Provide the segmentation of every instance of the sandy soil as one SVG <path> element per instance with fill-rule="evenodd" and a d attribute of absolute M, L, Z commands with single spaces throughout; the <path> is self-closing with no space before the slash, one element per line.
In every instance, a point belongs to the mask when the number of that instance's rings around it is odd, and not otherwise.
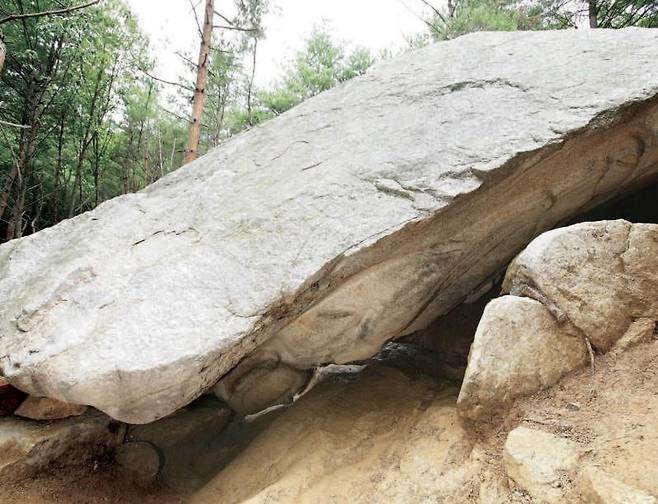
<path fill-rule="evenodd" d="M 183 502 L 181 498 L 162 488 L 142 489 L 123 479 L 112 466 L 102 463 L 97 463 L 90 466 L 71 468 L 53 468 L 33 478 L 12 482 L 4 481 L 0 487 L 0 504 L 163 504 L 179 504 Z"/>
<path fill-rule="evenodd" d="M 343 477 L 362 487 L 362 500 L 376 502 L 383 494 L 368 494 L 368 486 L 396 493 L 395 472 L 408 480 L 414 474 L 405 474 L 405 464 L 415 473 L 420 467 L 434 478 L 432 464 L 422 462 L 433 453 L 445 453 L 444 463 L 454 461 L 456 470 L 477 459 L 477 475 L 454 472 L 455 482 L 459 482 L 462 491 L 449 502 L 496 502 L 529 503 L 528 496 L 508 485 L 501 462 L 502 447 L 508 431 L 521 424 L 552 432 L 571 439 L 582 445 L 586 454 L 582 464 L 595 464 L 622 481 L 650 493 L 658 494 L 658 357 L 658 341 L 652 341 L 617 355 L 597 356 L 595 369 L 583 369 L 569 375 L 553 388 L 518 401 L 506 417 L 492 424 L 469 430 L 465 444 L 477 443 L 479 453 L 468 458 L 462 453 L 457 454 L 452 442 L 460 439 L 459 430 L 447 431 L 425 420 L 447 421 L 456 428 L 447 399 L 455 394 L 431 386 L 426 380 L 397 380 L 396 390 L 377 386 L 372 373 L 361 383 L 344 396 L 335 383 L 325 390 L 332 400 L 326 405 L 313 398 L 315 392 L 294 406 L 260 434 L 217 478 L 225 484 L 223 490 L 206 488 L 194 497 L 180 497 L 165 489 L 138 489 L 118 476 L 112 467 L 105 465 L 63 470 L 53 469 L 35 479 L 3 485 L 0 489 L 0 504 L 101 503 L 171 504 L 192 501 L 203 504 L 224 504 L 221 495 L 243 482 L 231 482 L 229 475 L 248 474 L 249 492 L 239 492 L 242 498 L 272 497 L 266 487 L 283 492 L 291 481 L 307 478 L 317 490 L 325 491 Z M 325 439 L 341 446 L 343 457 L 338 465 L 298 446 L 293 450 L 279 450 L 281 442 L 293 441 L 294 433 L 279 432 L 287 415 L 293 420 L 306 417 L 309 422 L 321 425 L 319 439 L 299 425 L 298 440 L 316 446 Z M 354 453 L 341 439 L 354 426 L 369 434 L 362 456 Z M 563 485 L 572 502 L 578 502 L 573 481 L 565 480 Z M 313 462 L 321 466 L 317 473 L 321 475 L 328 465 L 332 470 L 321 480 L 312 479 Z M 319 420 L 327 407 L 338 422 L 333 426 Z M 391 468 L 379 473 L 377 481 L 369 467 L 376 462 Z M 378 438 L 396 448 L 379 450 L 370 442 Z M 372 387 L 369 400 L 361 403 L 355 401 L 368 387 Z M 422 443 L 420 438 L 431 435 L 438 428 L 436 442 Z M 295 459 L 294 464 L 282 464 L 286 457 Z M 313 406 L 305 414 L 301 409 L 305 404 Z M 440 470 L 447 475 L 451 469 L 445 466 Z M 396 395 L 399 402 L 385 402 Z M 419 416 L 420 410 L 434 413 Z M 407 419 L 403 410 L 412 411 Z M 278 451 L 267 451 L 268 446 Z M 405 392 L 407 384 L 412 390 Z"/>

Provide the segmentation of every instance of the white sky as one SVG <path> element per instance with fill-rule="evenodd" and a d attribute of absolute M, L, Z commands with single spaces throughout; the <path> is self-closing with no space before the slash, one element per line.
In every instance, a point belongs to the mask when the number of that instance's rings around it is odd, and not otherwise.
<path fill-rule="evenodd" d="M 377 52 L 383 49 L 394 49 L 404 46 L 405 37 L 422 31 L 426 28 L 417 16 L 422 10 L 419 0 L 271 0 L 273 8 L 264 20 L 266 39 L 259 44 L 259 50 L 256 82 L 260 85 L 266 85 L 280 77 L 282 67 L 302 45 L 312 28 L 326 20 L 337 39 L 351 45 L 365 46 Z M 125 0 L 137 16 L 143 31 L 150 36 L 154 55 L 157 60 L 157 75 L 163 79 L 176 80 L 185 69 L 181 61 L 176 55 L 177 51 L 196 55 L 198 51 L 198 33 L 189 0 Z M 215 7 L 220 13 L 231 12 L 232 0 L 216 0 Z"/>

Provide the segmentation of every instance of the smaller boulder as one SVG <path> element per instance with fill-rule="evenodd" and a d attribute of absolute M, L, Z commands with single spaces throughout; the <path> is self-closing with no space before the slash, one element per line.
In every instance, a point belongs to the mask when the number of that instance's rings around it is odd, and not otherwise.
<path fill-rule="evenodd" d="M 27 396 L 25 393 L 17 389 L 8 383 L 7 381 L 0 377 L 0 417 L 8 416 L 13 414 Z"/>
<path fill-rule="evenodd" d="M 123 445 L 118 448 L 114 459 L 124 475 L 134 483 L 139 486 L 146 487 L 152 485 L 155 481 L 162 467 L 163 461 L 159 452 L 153 444 L 148 442 L 131 442 Z"/>
<path fill-rule="evenodd" d="M 580 493 L 584 501 L 590 504 L 658 504 L 658 499 L 651 495 L 630 486 L 612 477 L 603 471 L 593 466 L 588 466 L 581 472 L 580 479 Z"/>
<path fill-rule="evenodd" d="M 503 296 L 492 301 L 487 306 L 476 332 L 469 356 L 467 368 L 457 404 L 461 416 L 475 421 L 494 414 L 511 403 L 514 398 L 533 393 L 556 383 L 564 374 L 585 364 L 588 358 L 587 348 L 583 338 L 569 332 L 567 328 L 562 328 L 548 310 L 537 300 L 513 296 Z"/>
<path fill-rule="evenodd" d="M 20 406 L 15 412 L 15 415 L 34 420 L 59 420 L 79 416 L 85 413 L 87 407 L 83 405 L 79 405 L 71 404 L 60 401 L 54 399 L 29 396 Z"/>
<path fill-rule="evenodd" d="M 505 443 L 503 461 L 508 476 L 520 487 L 539 503 L 556 503 L 561 501 L 563 495 L 562 490 L 562 482 L 576 471 L 581 454 L 578 445 L 571 441 L 546 432 L 524 427 L 519 427 L 510 432 Z"/>

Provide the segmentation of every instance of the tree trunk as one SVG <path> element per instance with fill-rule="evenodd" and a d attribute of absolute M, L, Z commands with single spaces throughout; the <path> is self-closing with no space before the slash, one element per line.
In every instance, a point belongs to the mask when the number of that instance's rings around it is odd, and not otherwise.
<path fill-rule="evenodd" d="M 0 71 L 2 70 L 5 58 L 6 49 L 4 44 L 2 40 L 0 38 Z"/>
<path fill-rule="evenodd" d="M 205 89 L 208 75 L 209 53 L 212 35 L 214 8 L 214 0 L 206 0 L 205 12 L 201 43 L 199 55 L 197 75 L 191 118 L 188 135 L 188 142 L 185 157 L 184 164 L 191 162 L 197 158 L 203 109 L 205 97 Z"/>
<path fill-rule="evenodd" d="M 257 57 L 258 39 L 254 37 L 254 42 L 252 58 L 252 70 L 250 79 L 248 87 L 247 106 L 248 110 L 248 122 L 250 126 L 253 126 L 252 103 L 252 98 L 253 88 L 255 77 Z"/>
<path fill-rule="evenodd" d="M 598 11 L 597 7 L 596 0 L 588 0 L 588 8 L 589 24 L 590 28 L 594 29 L 598 27 Z"/>

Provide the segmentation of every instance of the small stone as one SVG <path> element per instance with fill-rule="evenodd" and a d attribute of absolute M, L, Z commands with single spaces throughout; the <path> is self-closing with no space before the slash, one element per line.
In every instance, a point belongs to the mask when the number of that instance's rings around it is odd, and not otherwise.
<path fill-rule="evenodd" d="M 625 333 L 615 344 L 613 348 L 613 353 L 619 353 L 638 344 L 648 341 L 655 336 L 656 326 L 656 322 L 648 318 L 640 318 L 633 321 Z"/>
<path fill-rule="evenodd" d="M 575 471 L 580 457 L 580 452 L 577 444 L 571 441 L 549 433 L 524 427 L 518 427 L 509 433 L 505 444 L 503 460 L 507 474 L 514 482 L 539 502 L 556 503 L 562 499 L 561 483 L 563 477 Z"/>
<path fill-rule="evenodd" d="M 115 461 L 120 468 L 124 475 L 134 483 L 141 486 L 149 486 L 153 484 L 161 469 L 162 465 L 162 460 L 160 454 L 153 444 L 146 442 L 131 442 L 118 447 L 115 457 Z"/>
<path fill-rule="evenodd" d="M 581 404 L 577 402 L 570 402 L 572 403 L 567 403 L 566 408 L 567 410 L 572 411 L 580 411 L 581 409 Z"/>
<path fill-rule="evenodd" d="M 640 490 L 632 487 L 614 478 L 598 468 L 591 466 L 587 466 L 582 472 L 580 478 L 580 488 L 581 496 L 588 504 L 656 504 L 658 501 L 655 497 Z"/>
<path fill-rule="evenodd" d="M 54 399 L 29 396 L 20 406 L 15 412 L 15 415 L 34 420 L 56 420 L 79 416 L 85 413 L 87 407 L 83 405 L 79 405 L 71 404 L 60 401 Z"/>
<path fill-rule="evenodd" d="M 12 415 L 21 404 L 27 395 L 23 392 L 10 385 L 7 381 L 0 377 L 0 417 Z"/>

